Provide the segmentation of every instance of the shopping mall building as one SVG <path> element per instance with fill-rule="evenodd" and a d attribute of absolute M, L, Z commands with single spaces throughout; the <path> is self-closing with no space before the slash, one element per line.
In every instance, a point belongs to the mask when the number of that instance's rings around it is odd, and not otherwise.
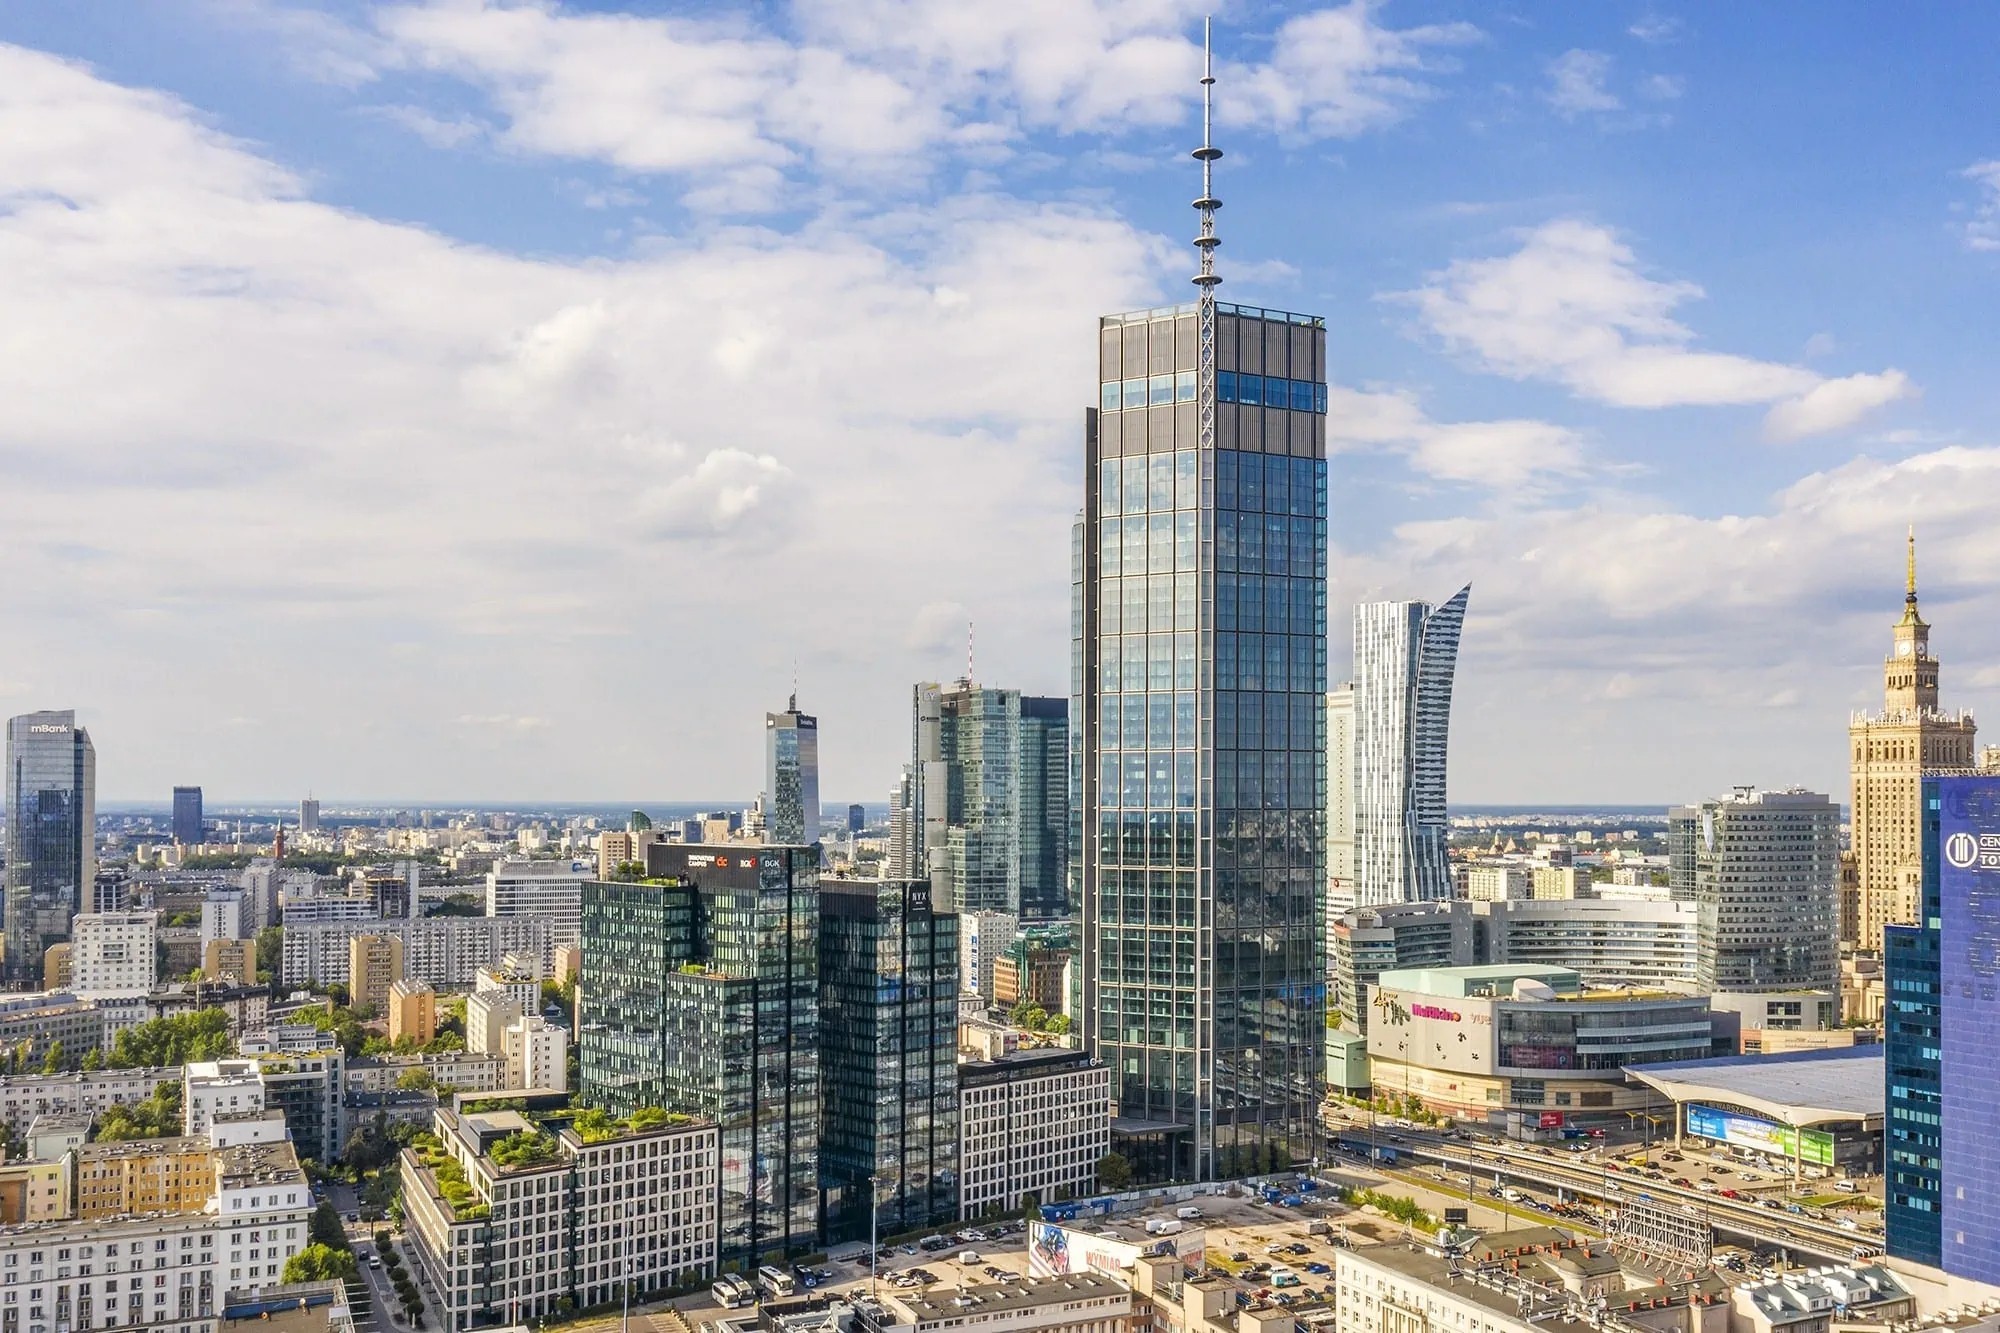
<path fill-rule="evenodd" d="M 1656 990 L 1585 990 L 1575 969 L 1531 964 L 1389 970 L 1369 990 L 1368 1052 L 1375 1095 L 1416 1099 L 1433 1112 L 1518 1133 L 1556 1132 L 1572 1124 L 1625 1124 L 1627 1112 L 1658 1111 L 1666 1104 L 1650 1087 L 1628 1084 L 1623 1073 L 1630 1065 L 1702 1059 L 1712 1052 L 1708 997 Z"/>

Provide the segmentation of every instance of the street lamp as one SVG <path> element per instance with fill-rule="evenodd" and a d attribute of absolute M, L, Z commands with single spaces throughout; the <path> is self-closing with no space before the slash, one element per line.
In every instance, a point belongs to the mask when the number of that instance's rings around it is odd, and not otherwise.
<path fill-rule="evenodd" d="M 870 1281 L 870 1296 L 875 1298 L 879 1250 L 877 1241 L 879 1212 L 876 1199 L 881 1177 L 872 1174 L 868 1179 L 869 1188 L 868 1203 L 870 1218 L 870 1250 L 869 1259 Z"/>

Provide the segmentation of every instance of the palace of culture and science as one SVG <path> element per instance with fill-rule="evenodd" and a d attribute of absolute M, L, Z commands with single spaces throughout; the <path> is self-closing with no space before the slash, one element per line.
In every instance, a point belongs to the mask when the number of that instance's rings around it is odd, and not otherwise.
<path fill-rule="evenodd" d="M 1939 705 L 1939 663 L 1929 648 L 1929 625 L 1920 617 L 1916 584 L 1915 540 L 1910 534 L 1904 615 L 1894 626 L 1891 652 L 1884 662 L 1884 706 L 1879 714 L 1857 713 L 1850 723 L 1851 787 L 1851 857 L 1841 872 L 1840 925 L 1842 943 L 1871 951 L 1881 949 L 1885 925 L 1916 923 L 1920 873 L 1920 787 L 1923 773 L 1975 768 L 1975 722 L 1970 712 L 1944 712 Z"/>

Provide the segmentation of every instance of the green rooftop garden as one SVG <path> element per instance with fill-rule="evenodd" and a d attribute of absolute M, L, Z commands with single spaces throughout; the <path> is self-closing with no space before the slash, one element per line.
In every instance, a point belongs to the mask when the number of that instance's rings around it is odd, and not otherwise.
<path fill-rule="evenodd" d="M 471 1187 L 463 1169 L 434 1134 L 424 1132 L 417 1135 L 409 1145 L 423 1167 L 430 1172 L 437 1185 L 438 1194 L 452 1210 L 455 1220 L 459 1222 L 478 1221 L 490 1215 L 490 1206 L 481 1200 Z"/>
<path fill-rule="evenodd" d="M 694 1123 L 694 1117 L 669 1112 L 657 1107 L 640 1107 L 626 1117 L 617 1117 L 600 1108 L 590 1108 L 578 1113 L 571 1123 L 572 1128 L 586 1146 L 632 1133 L 640 1133 L 667 1127 L 675 1127 Z"/>

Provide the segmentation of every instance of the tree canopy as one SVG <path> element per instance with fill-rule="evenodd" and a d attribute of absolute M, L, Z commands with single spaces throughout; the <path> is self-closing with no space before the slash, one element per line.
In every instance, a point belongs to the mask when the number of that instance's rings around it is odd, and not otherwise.
<path fill-rule="evenodd" d="M 233 1053 L 228 1014 L 223 1009 L 207 1009 L 152 1019 L 117 1032 L 107 1064 L 113 1068 L 172 1066 L 223 1058 Z"/>
<path fill-rule="evenodd" d="M 337 1249 L 324 1244 L 314 1243 L 308 1245 L 284 1264 L 282 1282 L 293 1283 L 331 1280 L 344 1281 L 358 1276 L 357 1260 L 351 1250 Z"/>
<path fill-rule="evenodd" d="M 150 1097 L 137 1103 L 110 1106 L 98 1117 L 97 1141 L 116 1141 L 175 1136 L 182 1133 L 182 1103 L 180 1082 L 169 1080 L 158 1085 Z"/>

